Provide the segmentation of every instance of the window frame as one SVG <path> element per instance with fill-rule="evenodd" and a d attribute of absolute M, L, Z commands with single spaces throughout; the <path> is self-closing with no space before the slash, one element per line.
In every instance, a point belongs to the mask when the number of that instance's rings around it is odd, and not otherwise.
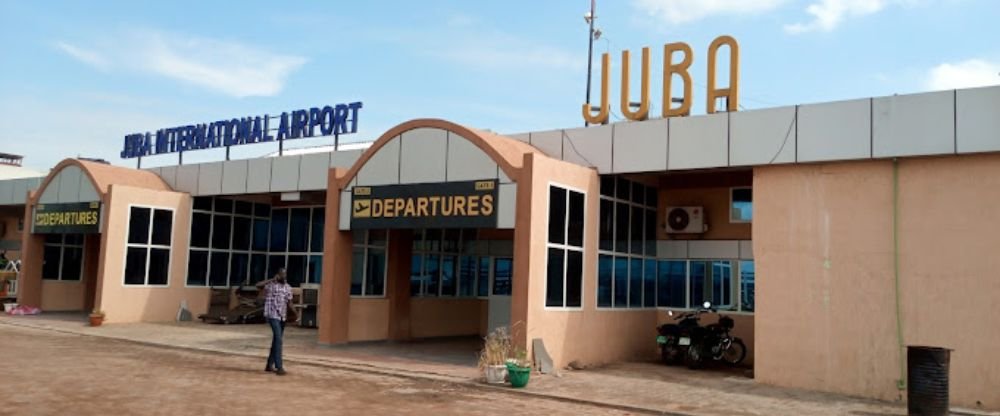
<path fill-rule="evenodd" d="M 173 261 L 173 248 L 177 233 L 174 226 L 176 222 L 176 208 L 162 206 L 130 203 L 127 207 L 125 242 L 122 258 L 122 269 L 120 283 L 123 288 L 170 288 Z M 142 248 L 146 250 L 144 279 L 144 284 L 129 284 L 125 282 L 127 267 L 127 260 L 129 248 Z M 128 242 L 133 208 L 145 208 L 150 209 L 149 224 L 146 243 L 142 244 Z M 162 284 L 149 284 L 149 274 L 152 249 L 167 249 L 167 263 L 166 282 Z M 170 245 L 153 244 L 152 234 L 153 236 L 155 215 L 157 210 L 169 211 L 171 216 L 170 233 Z"/>
<path fill-rule="evenodd" d="M 729 195 L 728 214 L 729 222 L 733 224 L 753 224 L 752 212 L 750 220 L 737 219 L 733 217 L 734 201 L 734 192 L 738 190 L 749 190 L 751 193 L 751 210 L 753 205 L 753 195 L 752 197 L 753 187 L 751 186 L 737 186 L 733 187 L 729 187 L 728 197 Z"/>
<path fill-rule="evenodd" d="M 490 254 L 470 252 L 467 241 L 489 241 L 470 238 L 473 229 L 467 228 L 427 228 L 427 229 L 413 229 L 413 241 L 426 241 L 427 231 L 439 231 L 441 240 L 437 245 L 437 249 L 415 248 L 410 251 L 411 258 L 417 256 L 421 256 L 421 275 L 425 272 L 427 263 L 426 259 L 429 255 L 438 256 L 438 267 L 436 279 L 437 292 L 433 295 L 428 295 L 427 286 L 422 280 L 418 294 L 410 294 L 414 298 L 441 299 L 486 299 L 492 294 L 493 276 L 493 270 L 492 259 L 488 270 L 489 274 L 488 284 L 489 290 L 486 296 L 478 296 L 479 284 L 478 274 L 473 280 L 473 295 L 469 296 L 461 295 L 462 288 L 461 275 L 461 261 L 463 257 L 474 257 L 477 262 L 477 273 L 481 270 L 480 263 L 483 258 L 498 257 Z M 455 295 L 443 295 L 442 275 L 443 271 L 441 265 L 445 256 L 455 257 Z M 459 232 L 455 250 L 445 250 L 443 241 L 447 230 L 455 230 Z M 412 267 L 409 276 L 412 286 Z"/>
<path fill-rule="evenodd" d="M 586 266 L 586 248 L 589 231 L 586 225 L 587 219 L 589 194 L 583 189 L 552 181 L 548 181 L 546 191 L 546 209 L 545 213 L 547 221 L 551 211 L 552 200 L 549 196 L 552 187 L 560 188 L 566 191 L 563 231 L 565 238 L 563 243 L 551 243 L 549 237 L 550 226 L 546 226 L 545 243 L 545 252 L 543 268 L 546 272 L 543 285 L 542 298 L 543 310 L 552 311 L 559 311 L 580 312 L 584 310 L 586 303 L 585 292 L 587 267 Z M 555 248 L 563 251 L 562 284 L 562 306 L 547 306 L 548 290 L 548 278 L 547 274 L 549 263 L 549 250 Z M 570 203 L 571 197 L 570 192 L 576 192 L 583 195 L 583 217 L 584 225 L 582 231 L 581 247 L 569 245 L 569 235 Z M 568 251 L 580 252 L 581 257 L 579 306 L 566 306 L 568 294 L 567 277 L 569 258 Z"/>
<path fill-rule="evenodd" d="M 44 247 L 59 247 L 59 258 L 58 265 L 59 275 L 57 279 L 47 278 L 42 275 L 41 280 L 51 282 L 79 283 L 83 283 L 84 279 L 84 273 L 86 262 L 86 234 L 79 234 L 83 237 L 80 245 L 66 243 L 66 234 L 56 234 L 60 236 L 60 243 L 43 243 L 43 263 L 44 261 Z M 62 275 L 63 264 L 66 248 L 81 248 L 81 259 L 79 275 L 77 279 L 64 279 Z"/>
<path fill-rule="evenodd" d="M 650 199 L 644 197 L 642 202 L 636 202 L 632 190 L 636 184 L 641 185 L 644 193 L 648 193 L 649 189 L 654 189 L 658 199 L 659 188 L 623 178 L 617 175 L 604 175 L 614 180 L 613 187 L 610 193 L 599 192 L 599 201 L 605 201 L 609 201 L 611 205 L 610 233 L 611 243 L 611 250 L 601 249 L 599 243 L 597 252 L 598 261 L 594 268 L 595 278 L 595 286 L 594 299 L 596 309 L 603 311 L 630 311 L 657 310 L 656 287 L 654 283 L 654 306 L 645 306 L 645 287 L 640 292 L 640 306 L 632 307 L 630 296 L 631 292 L 627 286 L 625 306 L 616 306 L 614 297 L 615 289 L 615 269 L 613 264 L 616 259 L 621 258 L 626 259 L 626 280 L 631 286 L 632 260 L 640 260 L 643 268 L 641 275 L 645 277 L 645 268 L 647 261 L 652 260 L 658 266 L 659 260 L 665 260 L 658 257 L 653 253 L 647 253 L 645 249 L 648 241 L 653 239 L 655 251 L 656 231 L 651 239 L 644 235 L 648 230 L 645 223 L 646 216 L 652 211 L 652 216 L 655 224 L 659 213 L 658 207 L 646 204 Z M 600 306 L 600 259 L 601 255 L 610 257 L 612 262 L 611 290 L 611 306 Z M 639 208 L 643 215 L 640 228 L 644 237 L 639 241 L 642 246 L 642 254 L 637 254 L 632 252 L 631 244 L 633 240 L 631 235 L 633 218 L 631 214 L 634 208 Z M 626 227 L 625 243 L 629 245 L 623 251 L 618 251 L 618 204 L 625 204 L 629 217 Z M 628 198 L 619 197 L 618 188 L 623 183 L 628 185 Z M 598 206 L 598 228 L 601 223 L 600 202 Z"/>
<path fill-rule="evenodd" d="M 349 293 L 350 298 L 373 299 L 381 299 L 387 297 L 389 277 L 387 273 L 389 264 L 389 249 L 390 231 L 386 230 L 386 237 L 384 246 L 380 246 L 371 244 L 370 232 L 369 228 L 364 230 L 357 230 L 363 232 L 365 241 L 360 243 L 355 240 L 352 244 L 352 250 L 360 247 L 363 251 L 363 259 L 361 271 L 362 278 L 361 287 L 362 293 L 357 295 Z M 366 294 L 368 277 L 368 252 L 372 249 L 381 250 L 385 256 L 385 260 L 383 266 L 383 286 L 383 293 L 379 295 Z M 352 268 L 355 267 L 352 259 Z"/>
<path fill-rule="evenodd" d="M 665 261 L 679 261 L 685 263 L 685 290 L 684 297 L 685 307 L 656 306 L 655 310 L 672 311 L 692 311 L 698 309 L 691 304 L 691 297 L 692 283 L 691 276 L 692 262 L 709 262 L 724 261 L 731 263 L 731 287 L 732 309 L 719 310 L 719 313 L 723 313 L 729 315 L 746 315 L 753 316 L 756 311 L 749 311 L 743 310 L 742 301 L 742 262 L 752 262 L 756 271 L 755 259 L 736 258 L 659 258 L 656 262 Z M 756 274 L 755 272 L 754 281 L 754 286 L 756 286 Z M 657 306 L 660 299 L 656 299 Z M 658 279 L 657 281 L 657 294 L 658 292 Z M 756 287 L 754 292 L 756 295 Z"/>

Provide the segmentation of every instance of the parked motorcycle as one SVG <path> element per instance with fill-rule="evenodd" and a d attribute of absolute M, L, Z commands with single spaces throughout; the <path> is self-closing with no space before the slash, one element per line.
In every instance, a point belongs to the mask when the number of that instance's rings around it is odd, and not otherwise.
<path fill-rule="evenodd" d="M 661 347 L 661 359 L 668 364 L 676 364 L 683 358 L 688 367 L 694 369 L 701 368 L 708 359 L 720 361 L 732 366 L 738 365 L 746 358 L 746 346 L 740 338 L 731 336 L 730 332 L 734 326 L 733 318 L 720 314 L 718 322 L 703 327 L 699 325 L 700 315 L 709 312 L 715 312 L 710 302 L 705 302 L 702 309 L 684 313 L 674 319 L 681 321 L 677 324 L 665 324 L 658 328 L 660 335 L 657 340 Z M 668 315 L 673 316 L 672 310 Z"/>
<path fill-rule="evenodd" d="M 661 351 L 661 359 L 665 364 L 672 365 L 677 364 L 687 356 L 687 351 L 692 343 L 692 333 L 695 328 L 699 328 L 699 323 L 700 315 L 707 312 L 710 304 L 706 302 L 705 308 L 700 310 L 686 312 L 674 317 L 674 311 L 668 311 L 668 315 L 678 322 L 674 324 L 663 324 L 657 328 L 658 335 L 656 339 Z"/>

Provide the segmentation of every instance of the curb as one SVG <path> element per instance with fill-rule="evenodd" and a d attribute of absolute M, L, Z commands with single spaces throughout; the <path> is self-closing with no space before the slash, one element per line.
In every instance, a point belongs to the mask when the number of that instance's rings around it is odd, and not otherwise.
<path fill-rule="evenodd" d="M 673 416 L 694 416 L 693 414 L 659 410 L 634 406 L 597 401 L 510 388 L 485 384 L 470 380 L 440 374 L 423 372 L 419 373 L 376 366 L 369 364 L 358 364 L 332 360 L 317 361 L 293 356 L 285 356 L 284 361 L 297 364 L 328 368 L 359 373 L 401 378 L 419 381 L 432 381 L 473 388 L 474 389 L 501 393 L 513 396 L 526 396 L 555 401 L 642 414 Z M 262 354 L 170 344 L 80 332 L 44 326 L 38 326 L 0 318 L 0 324 L 15 327 L 73 335 L 115 340 L 159 349 L 176 350 L 225 356 L 236 356 L 250 358 L 265 358 Z"/>

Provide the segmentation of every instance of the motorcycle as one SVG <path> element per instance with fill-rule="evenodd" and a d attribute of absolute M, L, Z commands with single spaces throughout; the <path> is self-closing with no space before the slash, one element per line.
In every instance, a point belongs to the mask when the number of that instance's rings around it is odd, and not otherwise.
<path fill-rule="evenodd" d="M 668 315 L 678 322 L 675 324 L 663 324 L 657 328 L 658 335 L 656 340 L 661 352 L 661 360 L 668 365 L 677 364 L 685 357 L 692 342 L 692 333 L 695 328 L 699 328 L 700 315 L 707 312 L 710 304 L 706 302 L 704 309 L 682 313 L 675 317 L 673 311 L 668 311 Z"/>
<path fill-rule="evenodd" d="M 677 324 L 665 324 L 658 328 L 660 335 L 657 340 L 661 347 L 661 357 L 666 364 L 676 364 L 682 356 L 688 367 L 694 369 L 702 367 L 707 359 L 724 362 L 728 365 L 733 366 L 740 364 L 746 357 L 746 346 L 740 338 L 732 336 L 730 332 L 734 326 L 734 320 L 727 316 L 720 314 L 718 322 L 703 327 L 699 325 L 700 315 L 709 312 L 716 312 L 710 302 L 705 302 L 701 310 L 683 313 L 674 319 L 681 321 Z M 673 316 L 672 310 L 668 315 Z"/>

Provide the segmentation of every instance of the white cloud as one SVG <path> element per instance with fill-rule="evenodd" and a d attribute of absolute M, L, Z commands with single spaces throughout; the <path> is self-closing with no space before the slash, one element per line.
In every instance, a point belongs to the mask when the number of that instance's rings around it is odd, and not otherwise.
<path fill-rule="evenodd" d="M 54 45 L 60 50 L 75 59 L 102 71 L 106 71 L 110 69 L 111 65 L 109 61 L 102 55 L 94 51 L 85 49 L 63 42 L 55 42 Z"/>
<path fill-rule="evenodd" d="M 805 23 L 797 23 L 785 25 L 785 31 L 792 34 L 797 34 L 815 31 L 829 32 L 835 29 L 848 17 L 859 17 L 877 13 L 889 6 L 897 5 L 907 7 L 930 2 L 930 0 L 818 0 L 807 6 L 806 11 L 814 19 Z"/>
<path fill-rule="evenodd" d="M 60 41 L 54 44 L 61 50 L 76 59 L 103 71 L 114 69 L 149 73 L 236 97 L 261 96 L 274 96 L 281 92 L 289 76 L 308 61 L 300 56 L 280 54 L 236 42 L 153 31 L 134 31 L 120 34 L 113 41 L 106 41 L 91 49 L 86 49 Z"/>
<path fill-rule="evenodd" d="M 784 4 L 788 0 L 633 0 L 633 7 L 645 12 L 651 16 L 662 19 L 670 23 L 677 24 L 690 22 L 717 15 L 741 15 L 762 13 L 773 10 Z"/>
<path fill-rule="evenodd" d="M 1000 84 L 1000 62 L 990 62 L 979 59 L 971 59 L 960 62 L 940 64 L 929 70 L 925 82 L 925 87 L 931 90 L 942 90 L 988 86 Z"/>
<path fill-rule="evenodd" d="M 307 62 L 303 57 L 277 54 L 233 42 L 193 37 L 184 37 L 159 33 L 151 33 L 143 37 L 147 40 L 141 51 L 141 68 L 153 73 L 237 97 L 256 96 L 272 96 L 281 92 L 289 75 Z"/>

